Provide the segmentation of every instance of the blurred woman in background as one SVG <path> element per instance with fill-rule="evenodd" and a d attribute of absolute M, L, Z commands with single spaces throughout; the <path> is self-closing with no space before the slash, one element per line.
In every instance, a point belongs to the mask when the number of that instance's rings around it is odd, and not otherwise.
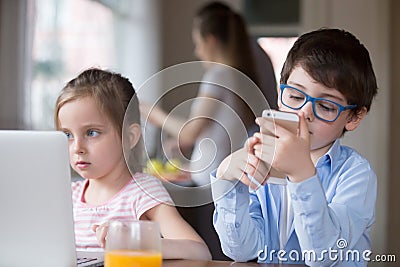
<path fill-rule="evenodd" d="M 190 191 L 188 198 L 195 199 L 198 203 L 196 208 L 192 208 L 191 223 L 207 244 L 215 260 L 225 260 L 229 259 L 222 253 L 218 237 L 212 225 L 212 216 L 214 208 L 211 195 L 210 182 L 210 173 L 215 170 L 224 158 L 232 152 L 242 146 L 248 135 L 252 134 L 257 128 L 254 121 L 256 116 L 262 115 L 260 109 L 267 107 L 266 96 L 272 105 L 276 105 L 277 94 L 275 77 L 268 55 L 260 56 L 260 47 L 251 43 L 243 18 L 224 3 L 212 2 L 201 8 L 194 17 L 192 32 L 192 36 L 195 47 L 194 53 L 206 70 L 199 88 L 198 93 L 191 106 L 190 114 L 186 120 L 167 113 L 156 106 L 152 107 L 147 104 L 141 104 L 142 116 L 174 137 L 175 146 L 182 150 L 188 149 L 192 152 L 190 159 L 190 173 L 192 181 L 197 185 L 202 187 L 195 191 Z M 271 81 L 264 82 L 268 92 L 259 92 L 257 74 L 262 78 L 272 77 Z M 261 60 L 262 71 L 257 72 L 254 61 L 254 54 Z"/>
<path fill-rule="evenodd" d="M 248 35 L 244 21 L 242 17 L 225 4 L 217 2 L 213 2 L 201 8 L 195 16 L 193 23 L 192 36 L 195 47 L 195 56 L 202 61 L 206 70 L 196 98 L 191 106 L 190 115 L 184 119 L 168 114 L 159 108 L 145 104 L 141 106 L 142 114 L 154 124 L 166 131 L 177 140 L 176 144 L 181 149 L 192 149 L 190 164 L 191 178 L 196 185 L 209 185 L 209 175 L 211 171 L 215 170 L 223 158 L 241 146 L 249 133 L 253 132 L 256 126 L 254 120 L 256 115 L 251 109 L 251 103 L 246 103 L 242 98 L 244 94 L 249 95 L 253 93 L 250 87 L 257 88 L 252 82 L 258 85 L 258 79 Z M 251 80 L 247 80 L 239 71 Z"/>

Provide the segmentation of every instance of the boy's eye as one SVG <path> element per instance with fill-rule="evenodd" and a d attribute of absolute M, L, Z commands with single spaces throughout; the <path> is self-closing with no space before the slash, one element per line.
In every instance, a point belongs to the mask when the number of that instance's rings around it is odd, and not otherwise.
<path fill-rule="evenodd" d="M 88 130 L 87 135 L 91 137 L 94 137 L 99 135 L 99 132 L 95 130 Z"/>
<path fill-rule="evenodd" d="M 290 97 L 291 100 L 294 101 L 304 101 L 305 97 L 303 95 L 297 94 L 291 94 Z"/>
<path fill-rule="evenodd" d="M 335 112 L 337 111 L 337 107 L 334 105 L 328 102 L 322 102 L 318 103 L 318 108 L 323 111 L 326 112 Z"/>

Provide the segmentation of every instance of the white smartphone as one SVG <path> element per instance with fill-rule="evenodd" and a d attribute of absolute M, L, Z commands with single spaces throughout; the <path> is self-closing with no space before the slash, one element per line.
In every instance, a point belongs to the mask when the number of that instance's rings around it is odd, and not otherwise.
<path fill-rule="evenodd" d="M 280 125 L 289 130 L 295 134 L 297 133 L 298 126 L 299 122 L 299 118 L 297 114 L 295 113 L 286 112 L 274 110 L 264 110 L 262 114 L 263 117 L 270 119 L 275 123 Z M 286 174 L 279 172 L 273 168 L 271 168 L 270 171 L 270 178 L 268 179 L 268 183 L 273 184 L 284 184 L 286 181 Z"/>
<path fill-rule="evenodd" d="M 286 112 L 274 110 L 264 110 L 262 114 L 263 117 L 273 120 L 275 123 L 287 129 L 296 134 L 297 132 L 299 122 L 299 118 L 297 114 L 296 113 Z"/>

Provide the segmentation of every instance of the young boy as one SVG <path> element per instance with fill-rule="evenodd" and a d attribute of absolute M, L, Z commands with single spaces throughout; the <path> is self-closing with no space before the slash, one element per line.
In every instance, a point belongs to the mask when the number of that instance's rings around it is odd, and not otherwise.
<path fill-rule="evenodd" d="M 294 134 L 282 127 L 263 118 L 256 118 L 261 130 L 248 140 L 243 148 L 229 155 L 211 176 L 213 193 L 215 203 L 214 226 L 219 236 L 224 253 L 236 261 L 248 261 L 256 258 L 260 262 L 274 262 L 305 263 L 312 266 L 366 266 L 371 254 L 370 230 L 373 223 L 377 188 L 376 176 L 368 161 L 351 148 L 340 145 L 340 137 L 347 131 L 355 130 L 366 115 L 377 92 L 376 80 L 368 52 L 355 36 L 348 32 L 336 29 L 322 29 L 301 35 L 290 51 L 282 69 L 278 105 L 281 111 L 297 112 L 300 119 L 298 133 Z M 270 166 L 288 175 L 283 184 L 267 184 Z"/>

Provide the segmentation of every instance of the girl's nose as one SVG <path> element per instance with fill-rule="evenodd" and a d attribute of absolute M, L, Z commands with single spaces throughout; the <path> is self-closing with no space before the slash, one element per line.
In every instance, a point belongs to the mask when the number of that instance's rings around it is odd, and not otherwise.
<path fill-rule="evenodd" d="M 79 154 L 84 154 L 86 151 L 84 144 L 84 140 L 83 140 L 80 138 L 75 138 L 73 145 L 74 153 Z"/>

